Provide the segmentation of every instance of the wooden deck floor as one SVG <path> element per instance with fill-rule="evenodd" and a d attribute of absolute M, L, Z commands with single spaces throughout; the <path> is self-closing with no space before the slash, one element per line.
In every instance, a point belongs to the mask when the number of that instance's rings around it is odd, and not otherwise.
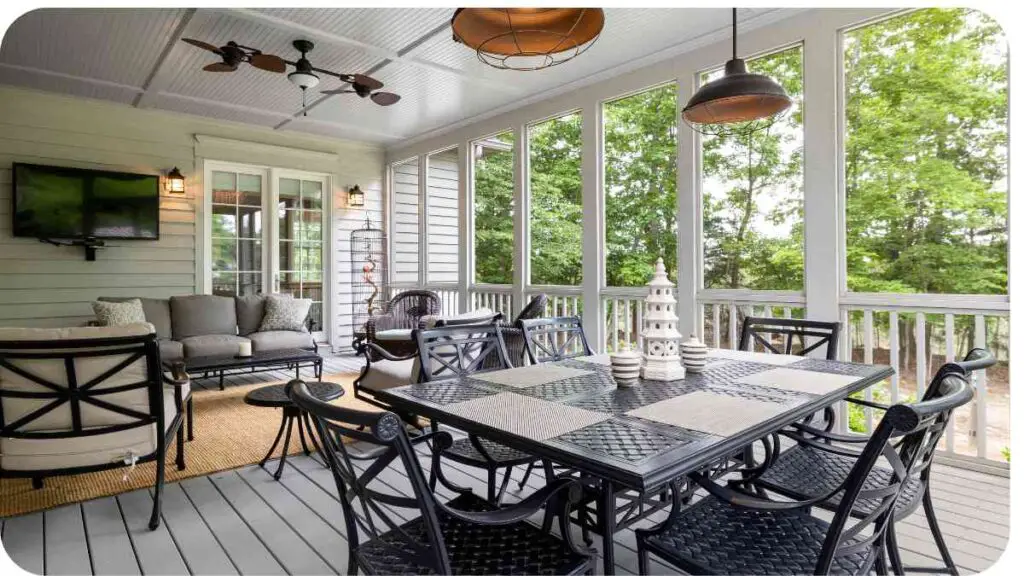
<path fill-rule="evenodd" d="M 348 554 L 343 518 L 330 472 L 309 457 L 293 457 L 279 483 L 261 468 L 252 466 L 166 485 L 161 528 L 152 532 L 146 527 L 151 505 L 150 491 L 142 490 L 17 517 L 0 519 L 0 533 L 5 550 L 20 567 L 37 574 L 309 574 L 343 573 L 347 570 Z M 1009 479 L 946 466 L 936 466 L 933 472 L 934 499 L 954 557 L 964 573 L 980 572 L 993 564 L 1006 546 L 1009 530 Z M 907 564 L 938 566 L 938 556 L 921 511 L 897 526 Z M 619 573 L 634 573 L 637 567 L 634 536 L 629 530 L 616 534 L 616 562 Z M 487 481 L 483 471 L 446 464 L 449 478 L 482 494 Z M 385 490 L 409 493 L 404 472 L 394 463 L 379 476 Z M 329 359 L 327 373 L 351 364 L 351 359 Z M 541 486 L 542 479 L 535 473 L 523 495 Z M 668 566 L 655 562 L 651 568 L 658 573 L 674 572 Z M 258 375 L 231 378 L 230 384 L 248 383 Z M 664 512 L 640 523 L 646 527 L 662 519 Z M 396 517 L 409 519 L 410 510 L 392 510 Z M 509 502 L 520 496 L 510 488 Z M 281 378 L 270 372 L 261 378 Z M 422 465 L 430 466 L 424 454 Z M 601 549 L 599 538 L 593 547 Z"/>

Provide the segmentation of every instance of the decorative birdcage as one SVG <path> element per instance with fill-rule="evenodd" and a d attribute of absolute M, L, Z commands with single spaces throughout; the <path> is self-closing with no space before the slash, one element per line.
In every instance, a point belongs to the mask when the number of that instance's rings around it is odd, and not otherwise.
<path fill-rule="evenodd" d="M 350 236 L 350 251 L 352 267 L 352 281 L 351 285 L 352 301 L 352 326 L 353 334 L 360 334 L 368 318 L 372 315 L 380 312 L 386 301 L 388 292 L 387 285 L 388 277 L 386 233 L 381 229 L 375 228 L 368 217 L 365 226 L 352 232 Z"/>

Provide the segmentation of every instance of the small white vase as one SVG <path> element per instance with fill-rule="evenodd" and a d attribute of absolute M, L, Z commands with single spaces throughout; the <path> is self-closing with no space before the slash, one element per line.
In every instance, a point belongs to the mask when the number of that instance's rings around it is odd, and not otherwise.
<path fill-rule="evenodd" d="M 628 351 L 610 354 L 610 366 L 613 378 L 618 386 L 624 388 L 630 388 L 634 386 L 638 383 L 640 377 L 642 364 L 642 356 L 638 353 L 634 351 Z"/>
<path fill-rule="evenodd" d="M 698 373 L 703 371 L 707 363 L 708 351 L 707 346 L 702 343 L 695 335 L 691 335 L 690 339 L 681 345 L 680 350 L 683 364 L 687 371 L 693 373 Z"/>

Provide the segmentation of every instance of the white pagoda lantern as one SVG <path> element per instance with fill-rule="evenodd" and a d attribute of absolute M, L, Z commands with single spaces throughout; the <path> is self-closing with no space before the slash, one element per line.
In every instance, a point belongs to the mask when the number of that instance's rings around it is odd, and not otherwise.
<path fill-rule="evenodd" d="M 668 279 L 662 258 L 658 258 L 653 279 L 648 283 L 649 293 L 645 301 L 645 329 L 643 333 L 643 345 L 645 364 L 643 371 L 643 379 L 665 381 L 683 379 L 687 370 L 682 366 L 679 346 L 682 336 L 678 329 L 678 319 L 676 312 L 675 286 Z"/>

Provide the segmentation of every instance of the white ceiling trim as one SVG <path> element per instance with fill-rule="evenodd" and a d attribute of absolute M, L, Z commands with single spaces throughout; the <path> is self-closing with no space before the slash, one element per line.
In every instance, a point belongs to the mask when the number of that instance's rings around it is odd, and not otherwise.
<path fill-rule="evenodd" d="M 20 71 L 29 73 L 75 81 L 96 85 L 132 91 L 142 93 L 144 89 L 139 87 L 100 79 L 85 77 L 33 67 L 4 63 L 0 63 L 0 68 Z"/>
<path fill-rule="evenodd" d="M 201 146 L 217 146 L 250 151 L 256 151 L 278 155 L 299 156 L 309 159 L 331 162 L 335 162 L 338 156 L 337 152 L 332 152 L 285 146 L 238 140 L 202 134 L 194 134 L 195 142 Z"/>
<path fill-rule="evenodd" d="M 451 75 L 472 83 L 493 88 L 508 93 L 522 93 L 518 89 L 508 84 L 482 78 L 471 73 L 439 64 L 404 55 L 407 51 L 418 46 L 427 40 L 448 29 L 448 25 L 440 25 L 433 31 L 416 40 L 407 47 L 397 52 L 345 36 L 314 28 L 282 18 L 247 8 L 211 8 L 206 10 L 220 12 L 284 30 L 288 30 L 333 44 L 357 49 L 389 61 L 381 64 L 398 63 L 405 64 Z"/>
<path fill-rule="evenodd" d="M 198 10 L 190 7 L 182 16 L 149 74 L 143 87 L 143 92 L 137 96 L 133 104 L 136 107 L 146 107 L 153 94 L 162 91 L 169 83 L 171 79 L 169 75 L 161 73 L 171 51 L 182 37 L 186 28 Z"/>
<path fill-rule="evenodd" d="M 388 147 L 389 150 L 406 147 L 512 111 L 529 105 L 551 99 L 557 96 L 581 89 L 615 77 L 620 76 L 726 39 L 731 35 L 731 25 L 726 25 L 719 29 L 648 55 L 583 78 L 549 89 L 478 115 L 464 119 L 452 124 L 416 135 L 400 143 Z M 739 33 L 764 26 L 793 16 L 808 9 L 776 9 L 752 17 L 738 23 Z M 723 63 L 729 55 L 723 54 Z"/>

